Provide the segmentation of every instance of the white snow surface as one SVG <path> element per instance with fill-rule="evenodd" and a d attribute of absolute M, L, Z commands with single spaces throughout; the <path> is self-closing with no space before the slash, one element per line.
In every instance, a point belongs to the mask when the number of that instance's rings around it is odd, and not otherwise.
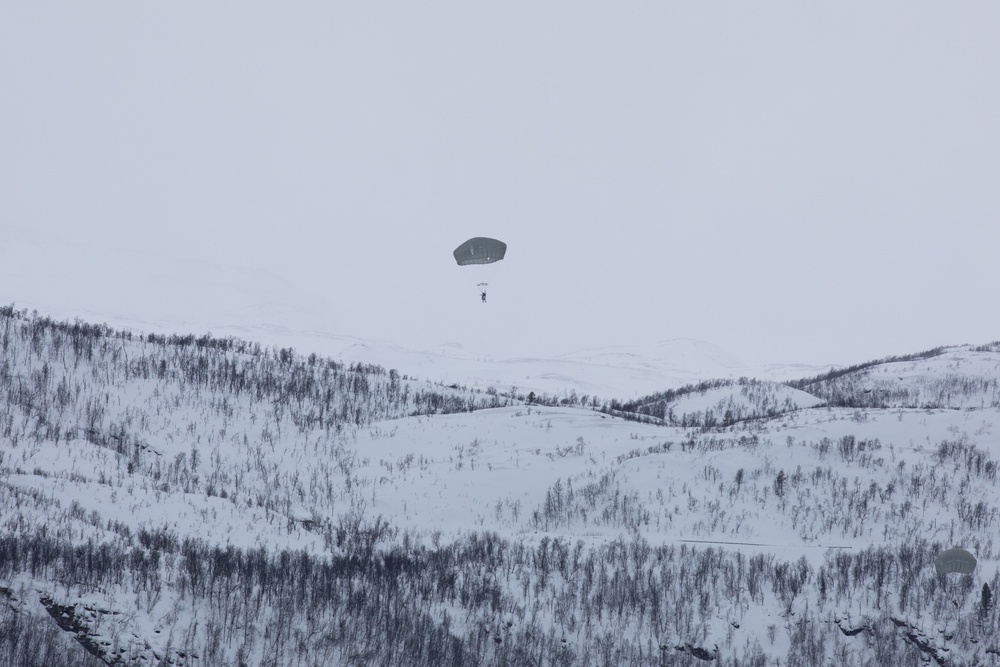
<path fill-rule="evenodd" d="M 998 480 L 966 475 L 957 465 L 942 464 L 937 452 L 941 441 L 955 442 L 1000 460 L 997 395 L 981 388 L 998 377 L 1000 353 L 961 347 L 931 359 L 887 364 L 859 372 L 855 380 L 880 388 L 903 386 L 929 396 L 928 382 L 959 376 L 972 379 L 971 397 L 953 399 L 962 410 L 896 407 L 885 409 L 828 408 L 807 392 L 765 382 L 785 406 L 783 415 L 710 432 L 626 421 L 585 408 L 515 405 L 467 413 L 405 417 L 351 429 L 332 451 L 294 432 L 261 435 L 269 407 L 235 401 L 231 419 L 202 416 L 190 395 L 169 396 L 153 381 L 133 382 L 106 403 L 113 416 L 170 402 L 192 401 L 183 423 L 164 415 L 158 438 L 148 443 L 158 470 L 178 467 L 199 448 L 201 481 L 193 480 L 189 491 L 160 491 L 149 467 L 132 473 L 124 456 L 76 438 L 58 444 L 2 441 L 0 503 L 27 491 L 41 500 L 0 518 L 0 531 L 48 522 L 46 503 L 75 508 L 71 525 L 60 528 L 80 541 L 109 535 L 108 521 L 133 530 L 165 528 L 221 546 L 287 548 L 322 554 L 329 546 L 306 523 L 332 521 L 354 511 L 371 521 L 383 520 L 430 544 L 485 530 L 532 543 L 549 536 L 595 545 L 638 534 L 654 544 L 693 544 L 820 565 L 831 551 L 905 542 L 915 536 L 974 547 L 979 558 L 976 585 L 996 577 L 1000 555 L 991 533 L 973 530 L 960 521 L 955 488 L 995 510 L 1000 494 Z M 423 353 L 379 342 L 291 329 L 234 326 L 214 334 L 269 333 L 265 340 L 276 345 L 294 343 L 298 354 L 322 353 L 399 368 L 414 387 L 434 381 L 521 391 L 585 392 L 620 398 L 709 378 L 744 376 L 748 370 L 716 347 L 694 341 L 669 341 L 650 349 L 619 348 L 583 351 L 549 359 L 490 360 L 476 357 L 453 345 Z M 161 652 L 167 640 L 152 631 L 170 622 L 171 598 L 137 608 L 125 598 L 82 598 L 72 601 L 117 608 L 115 638 L 134 636 Z M 741 396 L 735 384 L 685 396 L 676 405 L 688 412 L 718 407 Z M 548 517 L 544 508 L 555 498 L 580 497 L 586 489 L 596 501 L 586 510 Z M 747 635 L 762 637 L 781 611 L 776 606 L 739 617 Z M 225 499 L 205 493 L 206 478 L 242 479 L 240 495 Z M 902 499 L 915 486 L 939 490 L 942 501 L 918 506 Z M 286 499 L 276 511 L 254 505 L 254 493 L 277 493 Z M 729 621 L 723 618 L 703 644 L 721 643 Z M 335 461 L 349 463 L 351 475 L 338 477 Z M 788 480 L 782 496 L 775 490 L 779 473 Z M 857 617 L 861 611 L 844 609 L 842 619 Z M 771 368 L 771 377 L 780 377 L 789 368 Z M 324 477 L 335 490 L 319 493 Z M 17 580 L 5 586 L 45 585 Z M 775 651 L 788 639 L 780 634 Z"/>

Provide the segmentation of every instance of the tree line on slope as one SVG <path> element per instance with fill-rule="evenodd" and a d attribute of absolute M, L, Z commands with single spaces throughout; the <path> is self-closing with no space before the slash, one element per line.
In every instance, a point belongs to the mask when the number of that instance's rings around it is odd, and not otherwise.
<path fill-rule="evenodd" d="M 515 400 L 495 392 L 466 391 L 414 381 L 394 371 L 370 364 L 345 364 L 311 355 L 304 357 L 289 349 L 268 349 L 241 340 L 186 336 L 139 335 L 81 322 L 57 322 L 8 307 L 0 308 L 0 438 L 11 446 L 0 451 L 0 466 L 19 472 L 15 456 L 24 461 L 41 444 L 65 448 L 79 440 L 112 452 L 126 464 L 112 470 L 116 482 L 149 491 L 203 493 L 277 511 L 306 503 L 332 511 L 366 481 L 356 478 L 352 457 L 343 444 L 348 435 L 374 423 L 405 416 L 461 412 L 505 405 Z M 319 462 L 307 476 L 293 474 L 283 462 L 308 456 Z M 98 484 L 111 481 L 102 469 Z M 191 443 L 179 452 L 171 443 Z"/>
<path fill-rule="evenodd" d="M 945 347 L 937 347 L 917 353 L 889 357 L 830 371 L 813 377 L 792 381 L 788 385 L 807 392 L 824 400 L 826 405 L 837 407 L 874 408 L 946 409 L 973 407 L 979 408 L 1000 406 L 1000 383 L 989 375 L 978 377 L 956 371 L 948 372 L 941 376 L 898 378 L 892 374 L 882 375 L 873 373 L 880 367 L 890 364 L 924 360 L 942 356 L 950 350 Z M 1000 342 L 970 347 L 971 353 L 994 353 L 1000 350 Z"/>
<path fill-rule="evenodd" d="M 769 665 L 776 656 L 786 665 L 818 665 L 837 659 L 860 665 L 917 665 L 931 652 L 946 648 L 974 665 L 997 647 L 998 619 L 989 594 L 975 590 L 969 575 L 954 583 L 934 574 L 931 564 L 941 545 L 921 540 L 893 549 L 881 547 L 831 553 L 817 570 L 804 559 L 789 563 L 765 554 L 751 556 L 714 549 L 651 544 L 639 537 L 593 546 L 547 535 L 534 544 L 507 540 L 492 533 L 473 533 L 446 545 L 430 548 L 407 536 L 366 553 L 319 557 L 302 551 L 226 548 L 164 532 L 127 542 L 73 544 L 38 531 L 0 538 L 0 579 L 29 575 L 36 582 L 50 582 L 67 597 L 100 594 L 118 602 L 119 608 L 104 610 L 104 627 L 114 626 L 113 614 L 126 618 L 128 602 L 153 610 L 170 591 L 174 612 L 161 617 L 160 634 L 171 639 L 167 650 L 158 650 L 162 664 L 238 665 L 245 663 L 316 665 L 346 663 L 410 666 L 635 665 L 693 664 L 707 656 L 720 665 Z M 129 642 L 125 624 L 106 652 L 131 665 L 151 652 L 139 642 Z M 740 630 L 766 613 L 787 640 L 787 650 L 775 655 L 774 632 L 761 637 Z M 362 525 L 349 543 L 385 540 L 380 529 Z M 948 641 L 926 639 L 941 622 L 949 625 Z M 924 635 L 924 648 L 906 637 Z M 1000 583 L 995 576 L 983 589 L 994 590 Z"/>
<path fill-rule="evenodd" d="M 150 334 L 143 336 L 83 322 L 59 322 L 8 306 L 0 308 L 0 389 L 6 414 L 0 415 L 8 431 L 12 428 L 15 407 L 26 418 L 40 422 L 30 436 L 53 440 L 78 426 L 85 433 L 99 428 L 103 415 L 101 405 L 110 389 L 120 392 L 125 385 L 153 381 L 235 399 L 245 396 L 255 402 L 267 402 L 287 411 L 289 420 L 299 429 L 356 426 L 403 416 L 468 411 L 507 404 L 511 399 L 495 392 L 457 391 L 444 387 L 419 388 L 395 371 L 373 364 L 345 364 L 313 354 L 303 358 L 290 348 L 266 348 L 240 339 Z M 78 418 L 77 424 L 65 419 L 67 415 Z"/>
<path fill-rule="evenodd" d="M 742 377 L 736 380 L 726 379 L 711 380 L 651 394 L 629 401 L 613 400 L 602 410 L 616 416 L 680 427 L 700 427 L 706 430 L 729 427 L 738 423 L 756 419 L 769 419 L 799 408 L 789 397 L 780 395 L 781 384 Z M 705 394 L 710 391 L 723 388 L 733 388 L 733 394 L 719 400 L 716 404 L 703 410 L 677 411 L 674 405 L 686 397 Z"/>

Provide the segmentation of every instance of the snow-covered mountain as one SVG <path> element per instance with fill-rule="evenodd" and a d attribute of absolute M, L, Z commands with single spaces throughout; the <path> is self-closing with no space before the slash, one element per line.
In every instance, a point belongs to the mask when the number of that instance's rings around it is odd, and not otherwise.
<path fill-rule="evenodd" d="M 62 323 L 5 308 L 0 315 L 0 622 L 0 664 L 373 665 L 832 664 L 988 664 L 1000 641 L 999 615 L 988 598 L 1000 585 L 998 442 L 997 345 L 950 348 L 842 369 L 815 369 L 791 384 L 745 373 L 723 352 L 694 341 L 672 341 L 654 348 L 589 350 L 551 359 L 484 360 L 453 346 L 422 353 L 357 339 L 279 331 L 274 340 L 335 340 L 344 347 L 331 359 L 304 346 L 265 345 L 237 338 L 133 332 L 80 322 Z M 972 576 L 938 576 L 933 565 L 937 552 L 958 545 L 973 552 L 979 563 Z M 891 387 L 894 402 L 883 407 L 864 398 Z M 508 386 L 501 370 L 526 376 Z M 603 392 L 596 403 L 579 394 L 588 389 Z"/>

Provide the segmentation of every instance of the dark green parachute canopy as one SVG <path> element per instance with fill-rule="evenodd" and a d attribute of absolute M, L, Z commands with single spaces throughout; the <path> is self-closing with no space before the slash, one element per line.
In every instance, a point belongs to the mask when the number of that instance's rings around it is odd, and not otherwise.
<path fill-rule="evenodd" d="M 969 552 L 961 548 L 952 548 L 941 553 L 937 558 L 935 564 L 937 573 L 942 575 L 950 573 L 971 574 L 975 569 L 977 562 L 975 557 Z"/>
<path fill-rule="evenodd" d="M 503 259 L 507 248 L 506 244 L 498 240 L 485 237 L 476 237 L 468 240 L 456 248 L 453 253 L 458 265 L 489 264 Z"/>

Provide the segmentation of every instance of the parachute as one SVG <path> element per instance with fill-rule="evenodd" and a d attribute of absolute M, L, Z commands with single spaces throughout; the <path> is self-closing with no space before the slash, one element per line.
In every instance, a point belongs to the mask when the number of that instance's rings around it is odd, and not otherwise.
<path fill-rule="evenodd" d="M 454 250 L 454 256 L 458 265 L 462 266 L 480 264 L 490 264 L 502 260 L 506 252 L 506 244 L 498 240 L 485 237 L 474 237 L 463 243 Z"/>
<path fill-rule="evenodd" d="M 455 249 L 453 254 L 458 265 L 464 267 L 479 265 L 492 265 L 504 258 L 507 247 L 505 243 L 496 239 L 485 237 L 474 237 L 464 242 Z M 470 272 L 475 279 L 477 289 L 480 291 L 483 303 L 486 303 L 486 289 L 494 269 L 492 266 L 479 266 Z"/>
<path fill-rule="evenodd" d="M 967 550 L 960 548 L 952 548 L 941 553 L 937 558 L 935 564 L 936 570 L 939 575 L 943 575 L 951 573 L 966 574 L 970 574 L 974 572 L 977 564 L 976 558 Z"/>

